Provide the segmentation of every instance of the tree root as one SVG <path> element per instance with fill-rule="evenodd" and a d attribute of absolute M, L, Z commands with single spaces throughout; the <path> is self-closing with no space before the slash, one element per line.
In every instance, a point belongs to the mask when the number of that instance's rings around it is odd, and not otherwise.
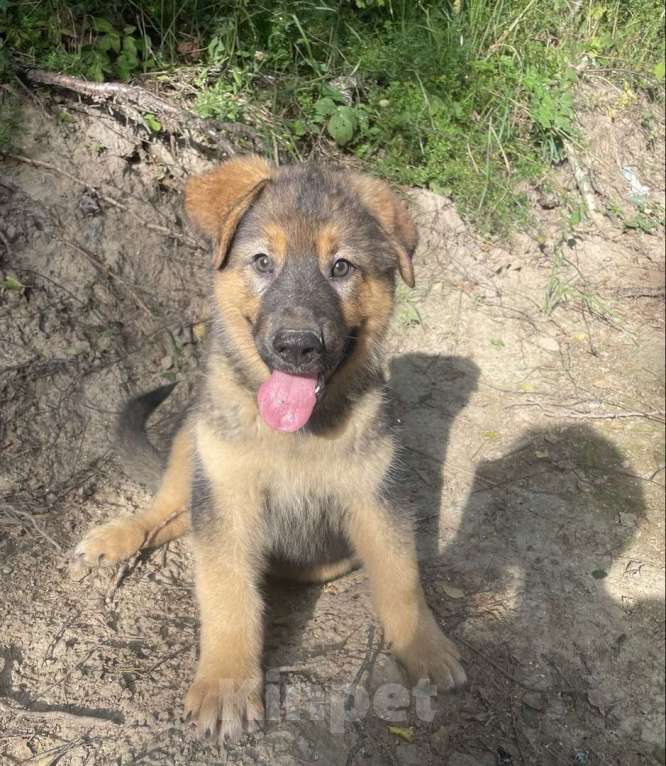
<path fill-rule="evenodd" d="M 107 103 L 111 110 L 125 119 L 150 131 L 145 120 L 145 114 L 153 115 L 159 121 L 162 131 L 185 140 L 200 151 L 209 154 L 232 156 L 238 152 L 236 148 L 227 138 L 232 135 L 238 140 L 249 141 L 253 146 L 261 140 L 259 134 L 250 127 L 237 123 L 225 123 L 199 117 L 183 107 L 177 105 L 142 87 L 115 82 L 101 83 L 89 82 L 65 75 L 36 69 L 26 69 L 22 75 L 30 83 L 59 88 L 88 98 L 97 103 Z"/>

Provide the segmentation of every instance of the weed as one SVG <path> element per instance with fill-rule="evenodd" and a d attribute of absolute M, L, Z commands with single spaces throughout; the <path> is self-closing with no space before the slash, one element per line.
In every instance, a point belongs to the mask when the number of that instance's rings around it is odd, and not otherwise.
<path fill-rule="evenodd" d="M 576 304 L 584 309 L 591 315 L 606 319 L 615 318 L 612 309 L 595 293 L 577 267 L 558 250 L 555 255 L 546 288 L 543 311 L 546 316 L 551 316 L 558 307 L 569 304 Z"/>
<path fill-rule="evenodd" d="M 33 64 L 94 79 L 125 79 L 156 70 L 167 70 L 165 77 L 182 78 L 177 65 L 187 64 L 195 109 L 203 116 L 252 124 L 266 135 L 266 150 L 276 156 L 300 158 L 343 151 L 366 163 L 377 172 L 400 183 L 424 186 L 453 196 L 462 212 L 486 232 L 497 233 L 528 219 L 521 187 L 544 177 L 549 165 L 563 160 L 565 143 L 576 138 L 573 99 L 579 65 L 583 61 L 610 76 L 619 71 L 632 99 L 642 87 L 654 94 L 663 90 L 664 11 L 660 0 L 553 0 L 548 4 L 525 0 L 450 0 L 258 0 L 221 0 L 215 3 L 198 0 L 110 0 L 41 0 L 0 1 L 0 76 L 9 61 Z M 159 127 L 146 115 L 148 128 L 159 133 Z"/>

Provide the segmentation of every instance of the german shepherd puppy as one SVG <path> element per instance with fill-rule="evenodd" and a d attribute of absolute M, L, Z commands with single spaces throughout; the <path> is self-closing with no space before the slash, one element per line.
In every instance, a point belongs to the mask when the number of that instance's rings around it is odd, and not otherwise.
<path fill-rule="evenodd" d="M 174 437 L 159 489 L 150 507 L 137 517 L 121 518 L 89 531 L 75 551 L 78 562 L 90 567 L 116 564 L 146 545 L 157 546 L 193 530 L 197 594 L 201 615 L 201 650 L 197 673 L 185 699 L 185 711 L 197 719 L 200 734 L 229 742 L 262 721 L 262 577 L 267 573 L 309 582 L 323 582 L 343 575 L 362 563 L 368 575 L 374 605 L 388 641 L 414 681 L 425 678 L 447 689 L 466 682 L 457 649 L 442 633 L 423 597 L 410 515 L 392 504 L 390 489 L 396 442 L 385 414 L 382 344 L 393 310 L 396 273 L 411 287 L 414 283 L 412 256 L 418 240 L 415 226 L 403 202 L 379 179 L 314 165 L 277 168 L 257 156 L 237 157 L 187 182 L 185 205 L 191 221 L 213 242 L 213 327 L 203 385 L 197 400 Z M 160 471 L 160 458 L 145 436 L 145 419 L 171 389 L 161 389 L 131 402 L 121 418 L 121 440 L 132 462 Z"/>

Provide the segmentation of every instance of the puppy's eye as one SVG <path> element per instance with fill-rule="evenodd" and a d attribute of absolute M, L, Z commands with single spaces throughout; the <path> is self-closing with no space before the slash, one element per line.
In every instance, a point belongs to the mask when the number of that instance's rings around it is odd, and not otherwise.
<path fill-rule="evenodd" d="M 331 277 L 336 278 L 342 278 L 348 276 L 352 272 L 355 267 L 348 261 L 344 259 L 338 259 L 334 264 L 331 270 Z"/>
<path fill-rule="evenodd" d="M 261 253 L 254 256 L 253 265 L 257 272 L 262 273 L 269 273 L 273 271 L 273 261 L 271 257 L 265 254 Z"/>

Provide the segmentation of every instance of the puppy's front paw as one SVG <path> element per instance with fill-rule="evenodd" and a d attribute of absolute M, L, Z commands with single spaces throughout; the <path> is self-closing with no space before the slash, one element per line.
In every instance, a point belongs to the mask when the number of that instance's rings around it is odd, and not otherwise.
<path fill-rule="evenodd" d="M 460 654 L 454 643 L 446 637 L 432 619 L 426 619 L 418 629 L 414 639 L 401 649 L 395 649 L 395 653 L 404 665 L 412 681 L 417 682 L 423 679 L 427 679 L 443 689 L 450 690 L 464 685 L 468 681 L 460 660 Z"/>
<path fill-rule="evenodd" d="M 261 678 L 236 679 L 198 674 L 187 693 L 185 701 L 185 715 L 197 720 L 197 732 L 200 737 L 217 739 L 219 745 L 232 744 L 241 738 L 243 734 L 253 732 L 260 728 L 264 719 L 264 710 L 261 698 Z"/>
<path fill-rule="evenodd" d="M 144 541 L 145 533 L 131 518 L 121 518 L 90 529 L 73 552 L 73 569 L 92 568 L 103 566 L 112 566 L 130 557 L 140 549 Z"/>

